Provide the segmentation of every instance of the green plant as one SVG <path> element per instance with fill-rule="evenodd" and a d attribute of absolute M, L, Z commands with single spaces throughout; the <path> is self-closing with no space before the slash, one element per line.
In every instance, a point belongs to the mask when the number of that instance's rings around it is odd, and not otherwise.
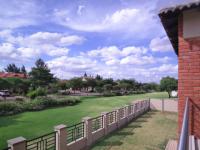
<path fill-rule="evenodd" d="M 18 113 L 23 111 L 23 107 L 19 104 L 15 102 L 1 102 L 0 105 L 0 115 L 9 115 Z"/>
<path fill-rule="evenodd" d="M 103 96 L 107 97 L 116 96 L 116 94 L 111 92 L 105 92 L 104 91 Z"/>
<path fill-rule="evenodd" d="M 46 96 L 47 92 L 45 88 L 42 88 L 40 87 L 35 90 L 28 92 L 27 96 L 31 98 L 32 99 L 34 99 L 39 96 Z"/>

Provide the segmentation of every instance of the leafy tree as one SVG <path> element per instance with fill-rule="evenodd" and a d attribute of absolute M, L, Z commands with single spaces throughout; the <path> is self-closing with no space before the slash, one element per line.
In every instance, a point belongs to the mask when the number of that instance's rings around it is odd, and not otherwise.
<path fill-rule="evenodd" d="M 99 81 L 104 79 L 103 78 L 102 76 L 101 78 L 101 76 L 97 74 L 95 78 L 95 79 Z"/>
<path fill-rule="evenodd" d="M 25 66 L 23 65 L 20 70 L 20 72 L 26 75 L 27 73 Z"/>
<path fill-rule="evenodd" d="M 92 87 L 92 91 L 93 91 L 97 84 L 96 80 L 92 78 L 88 78 L 87 81 L 87 85 L 90 87 Z"/>
<path fill-rule="evenodd" d="M 29 73 L 32 84 L 32 86 L 36 88 L 37 87 L 43 87 L 47 86 L 51 83 L 55 82 L 56 79 L 54 77 L 52 73 L 50 73 L 50 69 L 48 67 L 42 59 L 38 59 L 35 63 L 35 67 L 33 67 L 30 73 Z"/>
<path fill-rule="evenodd" d="M 30 81 L 26 79 L 14 78 L 6 78 L 8 79 L 4 79 L 9 83 L 10 87 L 9 85 L 9 90 L 11 90 L 11 92 L 19 94 L 20 94 L 24 93 L 23 94 L 27 93 L 28 89 L 29 91 Z"/>
<path fill-rule="evenodd" d="M 83 87 L 83 83 L 82 78 L 71 78 L 73 79 L 69 80 L 69 84 L 72 89 L 75 90 L 79 90 Z"/>
<path fill-rule="evenodd" d="M 104 86 L 104 90 L 107 91 L 111 91 L 113 88 L 112 84 L 105 84 Z"/>
<path fill-rule="evenodd" d="M 103 82 L 103 85 L 109 84 L 113 85 L 116 85 L 118 83 L 114 82 L 115 81 L 111 78 L 107 78 L 109 79 L 105 79 L 101 82 Z"/>
<path fill-rule="evenodd" d="M 11 84 L 5 79 L 0 78 L 0 90 L 6 90 L 10 88 L 11 86 Z"/>
<path fill-rule="evenodd" d="M 67 85 L 67 81 L 63 80 L 59 80 L 57 83 L 57 87 L 62 90 L 66 90 L 68 88 Z"/>
<path fill-rule="evenodd" d="M 176 79 L 172 77 L 166 76 L 168 77 L 163 77 L 160 82 L 160 87 L 161 91 L 165 91 L 168 92 L 169 98 L 171 97 L 170 93 L 172 92 L 170 91 L 177 90 L 178 84 L 177 86 L 178 82 L 177 79 Z"/>
<path fill-rule="evenodd" d="M 4 69 L 6 72 L 19 73 L 20 73 L 20 69 L 21 68 L 17 67 L 14 63 L 12 64 L 6 65 L 8 66 Z"/>

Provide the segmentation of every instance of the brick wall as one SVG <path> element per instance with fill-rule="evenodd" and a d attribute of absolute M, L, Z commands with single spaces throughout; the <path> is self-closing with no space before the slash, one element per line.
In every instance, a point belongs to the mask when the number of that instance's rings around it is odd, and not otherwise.
<path fill-rule="evenodd" d="M 178 113 L 179 132 L 180 134 L 180 131 L 182 123 L 183 114 L 185 103 L 186 97 L 190 97 L 190 105 L 191 103 L 190 107 L 190 133 L 195 135 L 200 138 L 200 38 L 188 39 L 187 40 L 183 38 L 183 18 L 182 14 L 179 18 L 179 23 L 178 27 L 179 27 L 178 31 L 179 45 L 179 52 L 178 61 L 179 65 L 178 74 L 178 88 L 179 100 L 178 109 L 179 115 Z"/>

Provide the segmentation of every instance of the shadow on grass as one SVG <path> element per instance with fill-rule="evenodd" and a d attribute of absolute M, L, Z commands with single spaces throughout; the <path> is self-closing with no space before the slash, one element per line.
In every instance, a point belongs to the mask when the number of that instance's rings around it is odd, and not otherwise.
<path fill-rule="evenodd" d="M 15 125 L 19 123 L 19 122 L 23 122 L 21 121 L 20 121 L 17 119 L 21 117 L 21 114 L 15 114 L 17 115 L 9 116 L 1 116 L 0 119 L 0 128 L 3 127 L 5 127 L 15 124 Z"/>
<path fill-rule="evenodd" d="M 103 138 L 99 141 L 93 146 L 91 147 L 94 148 L 95 146 L 102 148 L 103 150 L 103 148 L 107 149 L 112 147 L 115 146 L 121 146 L 123 144 L 123 140 L 128 136 L 133 136 L 134 134 L 134 130 L 138 128 L 142 128 L 142 123 L 148 122 L 148 119 L 154 117 L 152 116 L 156 114 L 157 113 L 153 111 L 142 115 L 131 122 L 130 124 L 119 130 L 110 134 Z"/>

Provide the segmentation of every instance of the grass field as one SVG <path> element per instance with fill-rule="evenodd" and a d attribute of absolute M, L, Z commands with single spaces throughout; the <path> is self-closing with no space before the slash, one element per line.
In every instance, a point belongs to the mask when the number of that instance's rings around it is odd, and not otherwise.
<path fill-rule="evenodd" d="M 174 139 L 176 138 L 177 128 L 177 113 L 164 113 L 164 114 L 160 112 L 151 111 L 136 120 L 128 125 L 128 126 L 119 131 L 114 133 L 103 139 L 92 148 L 92 150 L 164 150 L 167 143 L 169 139 Z"/>
<path fill-rule="evenodd" d="M 17 115 L 4 117 L 0 117 L 0 149 L 6 146 L 6 140 L 20 136 L 26 137 L 24 138 L 28 139 L 33 138 L 47 133 L 53 131 L 53 127 L 56 125 L 63 124 L 69 125 L 80 122 L 82 117 L 89 116 L 94 117 L 92 116 L 97 116 L 100 112 L 107 111 L 114 109 L 114 108 L 122 106 L 129 103 L 134 100 L 138 99 L 153 98 L 163 98 L 168 97 L 167 93 L 159 92 L 161 93 L 154 93 L 134 95 L 115 97 L 81 97 L 82 102 L 77 105 L 50 109 L 36 112 L 27 112 Z"/>

